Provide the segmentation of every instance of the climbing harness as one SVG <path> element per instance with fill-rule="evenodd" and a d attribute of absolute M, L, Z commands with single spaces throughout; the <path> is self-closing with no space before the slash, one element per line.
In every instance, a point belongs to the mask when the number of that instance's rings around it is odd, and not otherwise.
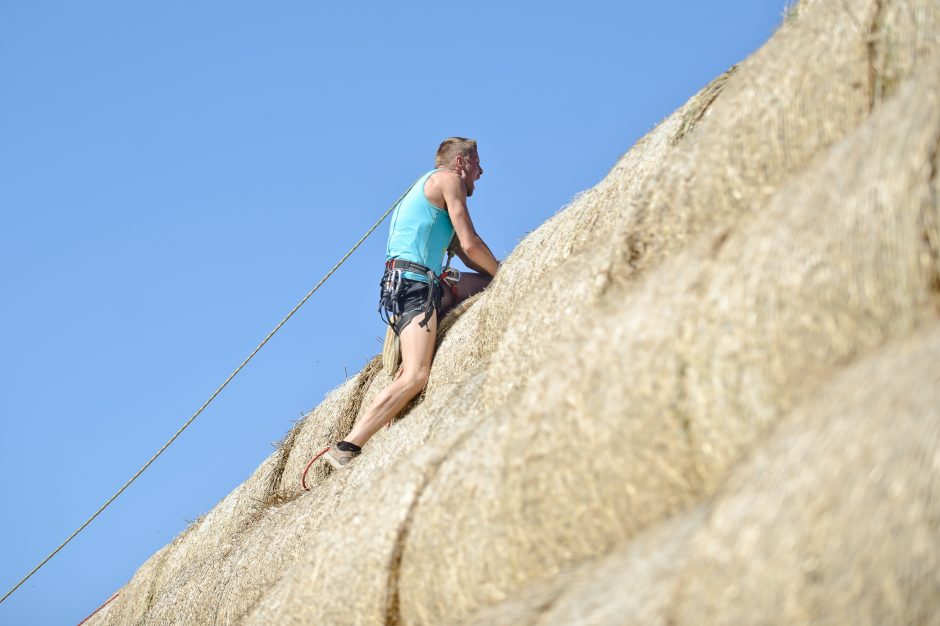
<path fill-rule="evenodd" d="M 461 273 L 458 269 L 450 267 L 445 267 L 440 276 L 442 283 L 447 286 L 456 302 L 457 298 L 457 284 L 461 278 Z"/>
<path fill-rule="evenodd" d="M 455 233 L 447 249 L 447 261 L 440 274 L 436 276 L 430 268 L 415 262 L 396 258 L 391 259 L 386 262 L 384 274 L 380 282 L 380 291 L 379 314 L 383 321 L 392 328 L 397 335 L 415 315 L 405 314 L 405 299 L 410 294 L 406 291 L 407 287 L 422 289 L 422 283 L 404 277 L 405 272 L 422 275 L 427 278 L 428 292 L 424 305 L 419 311 L 425 315 L 418 325 L 426 328 L 433 311 L 437 309 L 434 304 L 436 291 L 447 287 L 456 302 L 457 296 L 457 287 L 461 274 L 458 269 L 451 267 L 455 246 L 459 244 Z"/>
<path fill-rule="evenodd" d="M 417 289 L 423 290 L 425 283 L 404 278 L 404 272 L 409 272 L 423 275 L 427 277 L 427 296 L 424 304 L 420 311 L 424 313 L 424 318 L 418 323 L 422 327 L 426 327 L 433 312 L 438 308 L 435 304 L 435 295 L 440 289 L 440 281 L 431 269 L 414 262 L 398 259 L 390 259 L 386 264 L 385 270 L 381 282 L 379 313 L 383 320 L 394 328 L 398 334 L 415 315 L 405 311 L 406 299 Z"/>

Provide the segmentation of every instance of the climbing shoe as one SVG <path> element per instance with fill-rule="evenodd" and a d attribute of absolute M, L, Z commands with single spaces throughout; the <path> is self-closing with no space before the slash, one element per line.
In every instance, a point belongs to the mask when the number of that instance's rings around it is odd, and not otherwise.
<path fill-rule="evenodd" d="M 345 469 L 353 459 L 362 453 L 360 447 L 345 441 L 340 441 L 329 449 L 324 456 L 324 459 L 332 466 L 336 469 Z"/>

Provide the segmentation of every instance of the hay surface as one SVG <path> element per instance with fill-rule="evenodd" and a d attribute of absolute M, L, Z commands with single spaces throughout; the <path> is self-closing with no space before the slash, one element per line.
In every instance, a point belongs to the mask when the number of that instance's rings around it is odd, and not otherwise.
<path fill-rule="evenodd" d="M 703 238 L 651 272 L 612 306 L 563 345 L 515 403 L 495 412 L 474 435 L 474 444 L 452 453 L 427 489 L 416 512 L 402 567 L 402 608 L 415 623 L 433 623 L 503 599 L 524 583 L 613 546 L 716 489 L 734 463 L 775 420 L 815 391 L 831 370 L 935 317 L 937 268 L 923 242 L 936 239 L 937 208 L 932 179 L 940 130 L 937 72 L 930 66 L 852 135 L 783 189 L 763 210 Z"/>
<path fill-rule="evenodd" d="M 673 582 L 687 560 L 688 546 L 695 532 L 702 528 L 707 508 L 699 507 L 643 533 L 608 555 L 592 558 L 548 578 L 535 581 L 504 602 L 483 609 L 455 626 L 612 626 L 623 624 L 666 625 L 665 611 L 673 597 Z"/>
<path fill-rule="evenodd" d="M 728 612 L 737 591 L 734 576 L 714 577 L 709 568 L 733 538 L 732 525 L 703 528 L 696 512 L 716 492 L 719 511 L 739 493 L 722 487 L 742 457 L 754 451 L 792 409 L 812 401 L 842 368 L 935 322 L 940 308 L 940 237 L 937 174 L 940 133 L 940 1 L 819 0 L 806 1 L 763 48 L 716 80 L 639 142 L 600 183 L 521 242 L 488 290 L 448 317 L 426 392 L 389 428 L 376 435 L 351 469 L 338 474 L 316 464 L 302 490 L 299 478 L 313 454 L 344 435 L 389 380 L 377 359 L 333 392 L 289 433 L 281 449 L 205 517 L 146 564 L 101 619 L 109 623 L 312 623 L 398 624 L 495 623 L 614 623 L 619 615 L 654 624 L 665 614 L 676 624 L 690 622 L 705 595 L 716 621 L 746 623 L 769 607 L 797 607 L 798 583 L 784 579 L 780 598 L 757 594 L 739 613 Z M 885 580 L 903 579 L 911 610 L 900 614 L 881 590 L 867 606 L 881 616 L 925 615 L 930 577 L 887 565 Z M 824 577 L 841 599 L 879 583 L 879 575 L 862 556 L 863 581 L 849 591 Z M 777 615 L 839 616 L 849 600 L 824 606 Z M 921 528 L 921 519 L 884 517 L 884 529 Z M 894 542 L 888 551 L 872 550 L 871 563 L 882 564 L 907 548 Z M 777 528 L 765 519 L 755 525 L 758 543 Z M 679 597 L 672 594 L 679 581 L 697 581 Z M 933 565 L 932 546 L 925 544 L 921 562 Z M 802 478 L 789 464 L 793 492 Z M 892 459 L 908 454 L 897 440 Z M 904 498 L 918 503 L 925 488 Z"/>
<path fill-rule="evenodd" d="M 753 456 L 736 467 L 715 498 L 644 533 L 610 554 L 529 585 L 505 602 L 485 608 L 458 624 L 465 626 L 517 624 L 527 626 L 645 624 L 936 624 L 940 593 L 940 481 L 940 384 L 940 323 L 925 331 L 895 342 L 835 377 L 815 398 L 783 419 Z"/>
<path fill-rule="evenodd" d="M 673 624 L 935 624 L 940 622 L 940 480 L 940 326 L 934 325 L 932 331 L 904 341 L 843 375 L 818 398 L 783 422 L 770 441 L 732 477 L 690 550 L 687 567 L 678 582 L 669 617 Z"/>

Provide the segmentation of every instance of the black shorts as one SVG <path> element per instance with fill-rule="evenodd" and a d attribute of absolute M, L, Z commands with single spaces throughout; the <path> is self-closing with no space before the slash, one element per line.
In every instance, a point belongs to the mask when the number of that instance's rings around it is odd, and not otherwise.
<path fill-rule="evenodd" d="M 443 297 L 443 288 L 439 280 L 434 280 L 432 284 L 403 277 L 395 280 L 392 271 L 387 271 L 381 283 L 380 306 L 380 313 L 384 313 L 383 319 L 393 327 L 395 333 L 400 335 L 403 329 L 417 316 L 423 316 L 419 322 L 420 326 L 426 326 L 431 316 L 432 312 L 436 312 L 439 319 Z"/>

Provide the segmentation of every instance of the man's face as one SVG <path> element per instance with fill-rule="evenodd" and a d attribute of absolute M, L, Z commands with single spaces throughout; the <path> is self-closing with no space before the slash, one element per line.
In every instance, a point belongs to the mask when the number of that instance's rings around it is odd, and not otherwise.
<path fill-rule="evenodd" d="M 477 151 L 473 150 L 467 158 L 461 157 L 462 165 L 461 177 L 465 185 L 468 197 L 473 195 L 476 180 L 482 176 L 483 170 L 480 164 L 480 159 Z"/>

